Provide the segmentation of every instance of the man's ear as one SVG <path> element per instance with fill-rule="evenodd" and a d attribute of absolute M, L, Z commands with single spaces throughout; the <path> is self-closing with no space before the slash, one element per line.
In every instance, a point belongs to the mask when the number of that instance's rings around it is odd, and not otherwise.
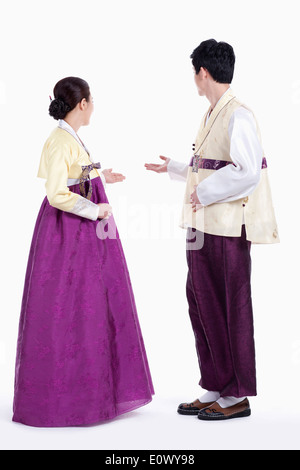
<path fill-rule="evenodd" d="M 201 78 L 207 78 L 207 76 L 208 72 L 206 68 L 202 67 L 201 67 L 199 71 L 199 74 L 201 74 Z"/>

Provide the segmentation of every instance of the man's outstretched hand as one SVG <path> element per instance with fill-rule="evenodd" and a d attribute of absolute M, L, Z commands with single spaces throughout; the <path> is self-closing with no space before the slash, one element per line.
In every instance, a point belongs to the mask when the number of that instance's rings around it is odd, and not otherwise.
<path fill-rule="evenodd" d="M 156 172 L 158 173 L 162 173 L 167 172 L 167 166 L 170 160 L 171 159 L 163 156 L 160 156 L 160 158 L 165 162 L 161 164 L 156 164 L 148 163 L 150 164 L 145 163 L 145 166 L 147 170 L 151 170 Z"/>
<path fill-rule="evenodd" d="M 163 156 L 160 156 L 164 163 L 160 164 L 149 164 L 145 163 L 145 166 L 147 170 L 151 170 L 156 172 L 158 173 L 162 173 L 167 172 L 167 166 L 170 160 L 171 159 Z M 194 185 L 194 191 L 191 195 L 190 198 L 190 202 L 192 206 L 193 212 L 195 212 L 203 207 L 203 206 L 199 200 L 196 191 L 197 185 Z"/>

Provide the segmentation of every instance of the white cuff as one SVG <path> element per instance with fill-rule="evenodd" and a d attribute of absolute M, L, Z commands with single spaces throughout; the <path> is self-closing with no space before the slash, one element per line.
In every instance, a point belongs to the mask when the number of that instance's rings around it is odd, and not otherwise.
<path fill-rule="evenodd" d="M 181 162 L 177 162 L 177 161 L 171 159 L 167 166 L 167 171 L 169 175 L 172 180 L 181 181 L 186 181 L 188 172 L 189 165 Z"/>
<path fill-rule="evenodd" d="M 201 192 L 199 190 L 198 192 L 198 187 L 197 185 L 196 192 L 197 196 L 201 204 L 201 205 L 205 207 L 207 205 L 208 205 L 210 204 L 206 204 L 205 201 L 204 196 L 202 194 L 198 194 Z"/>
<path fill-rule="evenodd" d="M 99 206 L 96 204 L 85 198 L 81 196 L 80 196 L 76 202 L 75 205 L 70 212 L 79 216 L 92 220 L 96 221 L 99 215 Z"/>

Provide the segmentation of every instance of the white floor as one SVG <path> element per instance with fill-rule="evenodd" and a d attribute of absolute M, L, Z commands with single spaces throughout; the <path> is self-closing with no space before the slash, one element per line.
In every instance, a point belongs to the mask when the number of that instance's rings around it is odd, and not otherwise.
<path fill-rule="evenodd" d="M 11 422 L 11 405 L 9 397 L 2 398 L 0 412 L 0 445 L 2 450 L 117 450 L 257 450 L 300 450 L 300 410 L 294 410 L 292 405 L 287 404 L 280 407 L 269 401 L 264 404 L 257 398 L 251 399 L 252 417 L 212 423 L 203 422 L 194 417 L 180 416 L 176 411 L 178 403 L 185 400 L 181 397 L 169 397 L 155 396 L 151 404 L 104 424 L 88 427 L 47 429 L 43 428 L 34 428 Z"/>

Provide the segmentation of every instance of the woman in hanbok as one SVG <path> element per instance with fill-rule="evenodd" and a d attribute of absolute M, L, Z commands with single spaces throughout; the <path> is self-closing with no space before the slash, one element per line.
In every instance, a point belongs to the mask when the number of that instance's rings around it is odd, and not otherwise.
<path fill-rule="evenodd" d="M 46 141 L 42 153 L 38 172 L 38 176 L 46 179 L 46 195 L 40 207 L 35 226 L 28 259 L 21 309 L 16 359 L 13 421 L 37 427 L 56 427 L 93 424 L 107 420 L 145 405 L 151 401 L 154 391 L 139 322 L 130 278 L 117 228 L 105 190 L 106 184 L 124 180 L 124 176 L 110 170 L 96 171 L 102 167 L 99 162 L 94 161 L 77 133 L 81 126 L 88 125 L 94 106 L 89 86 L 82 78 L 68 77 L 59 81 L 54 88 L 54 99 L 50 103 L 49 114 L 59 122 Z"/>

